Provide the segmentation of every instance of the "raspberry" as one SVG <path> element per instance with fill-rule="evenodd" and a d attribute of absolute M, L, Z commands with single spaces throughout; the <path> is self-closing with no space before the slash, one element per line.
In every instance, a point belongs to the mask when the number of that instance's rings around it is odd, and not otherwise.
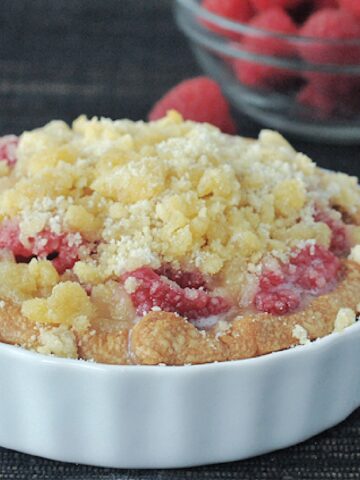
<path fill-rule="evenodd" d="M 70 236 L 66 234 L 57 235 L 47 230 L 41 232 L 34 238 L 28 238 L 28 245 L 24 245 L 19 239 L 20 231 L 17 223 L 13 221 L 4 221 L 0 228 L 0 249 L 10 250 L 18 261 L 29 261 L 32 257 L 45 258 L 50 259 L 58 272 L 62 273 L 73 266 L 78 259 L 78 250 L 79 246 L 72 242 Z"/>
<path fill-rule="evenodd" d="M 170 264 L 165 264 L 158 270 L 155 272 L 158 274 L 166 277 L 170 280 L 174 282 L 182 288 L 193 288 L 197 289 L 201 287 L 205 288 L 206 284 L 203 276 L 199 270 L 191 271 L 187 271 L 177 270 L 173 268 Z"/>
<path fill-rule="evenodd" d="M 4 221 L 0 227 L 0 249 L 4 249 L 9 250 L 13 253 L 15 257 L 25 258 L 29 258 L 33 256 L 32 252 L 30 248 L 26 247 L 21 243 L 19 238 L 20 232 L 19 226 L 16 222 L 10 221 Z"/>
<path fill-rule="evenodd" d="M 360 18 L 360 4 L 359 0 L 338 0 L 341 7 L 348 11 L 358 18 L 359 20 Z"/>
<path fill-rule="evenodd" d="M 313 42 L 299 43 L 298 48 L 299 52 L 303 59 L 313 63 L 328 64 L 336 64 L 340 65 L 347 64 L 358 64 L 360 56 L 360 45 L 343 42 L 334 43 L 333 41 L 340 40 L 355 40 L 360 38 L 360 24 L 356 22 L 353 16 L 344 10 L 327 8 L 319 11 L 312 14 L 299 31 L 300 35 L 307 37 L 312 37 L 319 40 L 319 42 Z M 328 39 L 328 43 L 323 41 Z"/>
<path fill-rule="evenodd" d="M 16 153 L 18 142 L 18 137 L 14 135 L 7 135 L 0 138 L 0 161 L 5 161 L 9 166 L 13 166 L 16 162 L 17 158 Z"/>
<path fill-rule="evenodd" d="M 254 8 L 259 12 L 271 9 L 275 7 L 278 7 L 286 9 L 290 9 L 295 7 L 299 5 L 303 0 L 251 0 L 251 2 Z"/>
<path fill-rule="evenodd" d="M 300 104 L 313 109 L 311 115 L 322 119 L 326 119 L 332 116 L 337 108 L 337 103 L 336 98 L 317 88 L 313 83 L 308 83 L 310 84 L 304 86 L 299 92 L 296 97 L 296 99 Z"/>
<path fill-rule="evenodd" d="M 242 83 L 251 86 L 261 86 L 282 84 L 294 78 L 294 74 L 285 68 L 263 64 L 262 60 L 256 61 L 250 61 L 238 59 L 233 62 L 233 67 L 236 75 Z M 242 49 L 254 55 L 258 54 L 273 57 L 284 57 L 291 56 L 294 50 L 288 40 L 280 38 L 271 38 L 257 34 L 256 36 L 245 35 L 243 39 Z M 297 28 L 293 21 L 285 11 L 279 8 L 273 8 L 257 15 L 249 22 L 249 26 L 272 32 L 287 34 L 296 34 Z"/>
<path fill-rule="evenodd" d="M 240 23 L 248 22 L 254 12 L 248 0 L 203 0 L 201 6 L 211 12 L 215 14 L 236 22 L 242 22 Z M 205 25 L 214 32 L 221 35 L 224 35 L 232 39 L 237 40 L 241 38 L 241 35 L 218 26 L 211 22 L 206 22 Z"/>
<path fill-rule="evenodd" d="M 326 292 L 331 284 L 336 279 L 341 266 L 341 262 L 335 255 L 325 248 L 318 245 L 309 245 L 303 249 L 291 259 L 290 264 L 296 267 L 292 280 L 294 284 L 313 294 L 318 294 Z"/>
<path fill-rule="evenodd" d="M 298 292 L 295 289 L 283 288 L 277 290 L 273 292 L 264 292 L 262 291 L 256 294 L 255 299 L 255 308 L 259 311 L 265 312 L 269 313 L 273 315 L 282 315 L 290 312 L 296 309 L 300 304 L 301 298 Z"/>
<path fill-rule="evenodd" d="M 332 217 L 330 213 L 322 211 L 317 211 L 314 217 L 315 221 L 325 223 L 330 229 L 332 233 L 331 238 L 330 250 L 335 254 L 340 256 L 348 253 L 350 248 L 347 230 L 346 226 L 341 219 L 336 218 Z"/>
<path fill-rule="evenodd" d="M 259 311 L 280 315 L 288 313 L 296 309 L 300 304 L 302 299 L 309 295 L 319 295 L 325 293 L 331 289 L 338 277 L 341 267 L 341 262 L 334 254 L 325 248 L 316 244 L 314 245 L 307 245 L 303 250 L 293 252 L 288 264 L 282 264 L 279 271 L 264 270 L 259 280 L 259 288 L 254 298 L 254 306 Z"/>
<path fill-rule="evenodd" d="M 338 0 L 315 0 L 314 3 L 314 11 L 316 11 L 327 8 L 337 8 L 338 6 Z M 355 0 L 357 1 L 359 0 Z"/>
<path fill-rule="evenodd" d="M 259 285 L 260 289 L 267 292 L 284 283 L 284 276 L 281 272 L 277 272 L 269 270 L 266 270 L 261 276 L 259 281 Z"/>
<path fill-rule="evenodd" d="M 212 316 L 228 311 L 230 307 L 229 303 L 222 297 L 216 296 L 211 296 L 201 288 L 182 288 L 176 283 L 158 274 L 149 267 L 143 267 L 126 274 L 121 278 L 125 281 L 128 278 L 134 278 L 138 281 L 138 285 L 136 289 L 131 295 L 132 302 L 136 308 L 138 315 L 143 315 L 150 311 L 153 307 L 157 307 L 164 311 L 173 312 L 177 313 L 191 320 Z"/>
<path fill-rule="evenodd" d="M 225 133 L 234 134 L 236 131 L 235 123 L 230 114 L 229 105 L 222 93 L 218 84 L 208 77 L 202 76 L 186 80 L 178 84 L 165 94 L 153 107 L 148 116 L 149 120 L 153 121 L 165 116 L 168 110 L 175 109 L 187 120 L 191 120 L 199 122 L 206 122 L 216 126 Z"/>

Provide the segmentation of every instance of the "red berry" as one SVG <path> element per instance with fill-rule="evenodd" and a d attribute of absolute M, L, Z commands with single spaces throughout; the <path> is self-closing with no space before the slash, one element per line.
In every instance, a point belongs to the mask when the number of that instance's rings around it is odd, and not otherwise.
<path fill-rule="evenodd" d="M 64 234 L 58 235 L 46 230 L 39 233 L 35 238 L 29 237 L 26 246 L 20 240 L 20 230 L 17 222 L 11 221 L 6 221 L 1 224 L 0 231 L 0 249 L 5 249 L 11 251 L 17 260 L 22 261 L 29 261 L 32 257 L 43 258 L 48 258 L 60 274 L 73 266 L 78 259 L 78 251 L 79 247 L 82 242 L 80 238 L 75 237 L 71 234 Z"/>
<path fill-rule="evenodd" d="M 336 255 L 344 255 L 349 252 L 350 246 L 347 229 L 346 225 L 342 221 L 341 219 L 335 217 L 329 212 L 321 211 L 317 211 L 314 217 L 315 221 L 325 223 L 330 229 L 332 233 L 331 238 L 330 250 Z"/>
<path fill-rule="evenodd" d="M 264 271 L 261 276 L 259 281 L 259 285 L 260 289 L 267 292 L 272 290 L 276 287 L 283 284 L 286 281 L 282 272 L 277 272 L 269 270 Z"/>
<path fill-rule="evenodd" d="M 338 0 L 315 0 L 314 3 L 314 11 L 316 11 L 327 8 L 337 8 L 338 6 Z M 357 1 L 359 0 L 355 0 Z"/>
<path fill-rule="evenodd" d="M 295 7 L 299 5 L 303 0 L 251 0 L 251 2 L 253 6 L 256 10 L 260 12 L 266 10 L 273 9 L 271 8 L 278 7 L 287 9 L 289 8 L 290 9 Z"/>
<path fill-rule="evenodd" d="M 20 229 L 17 222 L 7 220 L 3 222 L 0 227 L 0 249 L 10 250 L 14 255 L 16 257 L 26 258 L 30 258 L 32 255 L 31 247 L 23 245 L 19 238 L 20 233 Z"/>
<path fill-rule="evenodd" d="M 360 25 L 351 14 L 344 10 L 328 8 L 318 11 L 309 17 L 299 32 L 303 37 L 313 37 L 315 41 L 299 43 L 298 48 L 299 52 L 304 60 L 312 63 L 329 64 L 336 64 L 340 65 L 347 64 L 358 64 L 360 59 L 360 45 L 348 41 L 360 39 Z M 341 41 L 346 39 L 346 43 Z"/>
<path fill-rule="evenodd" d="M 304 86 L 299 92 L 296 97 L 296 99 L 302 106 L 308 107 L 312 109 L 311 116 L 320 118 L 325 119 L 331 117 L 337 109 L 337 102 L 336 98 L 317 88 L 313 83 L 308 83 L 310 84 Z"/>
<path fill-rule="evenodd" d="M 293 273 L 291 268 L 289 268 L 290 275 L 292 276 L 292 280 L 295 285 L 299 286 L 313 294 L 325 293 L 336 279 L 341 266 L 340 260 L 332 253 L 324 247 L 317 245 L 308 245 L 293 257 L 291 258 L 290 263 L 291 265 L 296 267 Z"/>
<path fill-rule="evenodd" d="M 17 158 L 16 153 L 18 142 L 18 137 L 14 135 L 7 135 L 0 138 L 0 161 L 5 161 L 9 166 L 13 166 L 16 162 Z"/>
<path fill-rule="evenodd" d="M 236 75 L 241 82 L 250 86 L 261 86 L 282 84 L 290 79 L 294 79 L 294 74 L 286 68 L 282 67 L 277 67 L 265 64 L 262 59 L 256 60 L 252 61 L 238 59 L 233 62 L 233 67 Z M 256 33 L 253 35 L 244 35 L 243 41 L 241 45 L 241 49 L 255 56 L 260 55 L 271 57 L 288 57 L 293 55 L 294 49 L 287 39 Z M 270 32 L 293 35 L 297 33 L 297 27 L 287 13 L 283 10 L 279 8 L 273 8 L 257 15 L 249 22 L 249 26 Z"/>
<path fill-rule="evenodd" d="M 342 7 L 354 15 L 359 19 L 360 19 L 360 4 L 359 0 L 338 0 L 341 7 Z"/>
<path fill-rule="evenodd" d="M 155 272 L 158 274 L 166 277 L 170 280 L 174 282 L 182 288 L 195 288 L 206 287 L 206 283 L 204 278 L 201 272 L 197 270 L 191 271 L 183 271 L 179 269 L 175 269 L 169 264 L 165 264 L 158 270 Z"/>
<path fill-rule="evenodd" d="M 150 121 L 156 120 L 165 116 L 168 110 L 175 109 L 187 120 L 199 122 L 206 122 L 215 125 L 225 133 L 233 134 L 237 131 L 234 121 L 231 116 L 228 103 L 222 93 L 218 84 L 208 77 L 202 76 L 183 81 L 174 87 L 163 96 L 153 107 L 148 116 Z"/>
<path fill-rule="evenodd" d="M 131 295 L 132 302 L 136 308 L 138 315 L 143 315 L 150 311 L 153 307 L 157 307 L 164 311 L 174 312 L 191 320 L 193 320 L 223 313 L 229 310 L 230 304 L 222 297 L 216 296 L 212 296 L 201 288 L 182 288 L 176 283 L 166 278 L 161 276 L 148 267 L 143 267 L 122 276 L 124 281 L 129 278 L 134 278 L 138 281 L 138 285 L 135 290 Z"/>
<path fill-rule="evenodd" d="M 202 0 L 201 6 L 212 13 L 230 20 L 241 23 L 248 22 L 253 14 L 253 10 L 250 4 L 249 0 Z M 235 40 L 241 38 L 241 35 L 237 33 L 221 27 L 211 22 L 206 21 L 205 25 L 217 34 L 224 35 Z"/>
<path fill-rule="evenodd" d="M 338 277 L 341 267 L 341 262 L 332 252 L 321 246 L 315 244 L 305 246 L 302 250 L 294 252 L 287 264 L 282 264 L 279 271 L 264 270 L 259 279 L 259 287 L 254 299 L 254 306 L 259 311 L 280 315 L 288 313 L 294 310 L 299 306 L 302 299 L 310 295 L 319 295 L 329 291 L 336 281 Z"/>
<path fill-rule="evenodd" d="M 298 292 L 293 288 L 280 288 L 272 292 L 267 292 L 261 291 L 256 294 L 254 302 L 255 307 L 258 311 L 265 312 L 269 313 L 273 315 L 282 315 L 290 312 L 296 309 L 300 304 L 301 298 Z"/>

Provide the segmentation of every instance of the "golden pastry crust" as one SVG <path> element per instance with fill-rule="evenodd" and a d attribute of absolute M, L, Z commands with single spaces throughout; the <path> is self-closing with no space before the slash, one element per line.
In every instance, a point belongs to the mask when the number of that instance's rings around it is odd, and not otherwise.
<path fill-rule="evenodd" d="M 285 349 L 300 343 L 299 339 L 294 336 L 294 328 L 297 324 L 305 329 L 310 340 L 322 337 L 333 332 L 337 312 L 342 308 L 356 310 L 360 281 L 360 265 L 354 262 L 344 259 L 344 276 L 335 289 L 327 294 L 314 298 L 307 307 L 294 313 L 282 316 L 255 313 L 240 317 L 231 322 L 225 331 L 219 331 L 218 327 L 214 327 L 208 331 L 199 330 L 184 318 L 173 313 L 161 312 L 151 312 L 138 321 L 132 329 L 107 332 L 90 328 L 85 332 L 75 332 L 77 354 L 78 358 L 109 364 L 173 365 L 196 364 L 249 358 Z M 24 317 L 17 306 L 8 302 L 5 308 L 0 309 L 0 341 L 38 350 L 41 342 L 39 325 L 35 325 Z"/>

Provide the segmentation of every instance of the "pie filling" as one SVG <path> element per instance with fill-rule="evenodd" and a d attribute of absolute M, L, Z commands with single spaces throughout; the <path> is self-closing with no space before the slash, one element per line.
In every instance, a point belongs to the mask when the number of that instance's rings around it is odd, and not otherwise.
<path fill-rule="evenodd" d="M 357 219 L 360 208 L 360 192 L 355 178 L 318 169 L 308 157 L 295 151 L 278 133 L 264 130 L 256 141 L 225 135 L 210 125 L 186 122 L 174 111 L 164 119 L 150 123 L 77 118 L 71 129 L 60 120 L 18 137 L 9 135 L 0 139 L 0 299 L 4 312 L 7 304 L 15 305 L 24 330 L 30 329 L 33 336 L 17 336 L 18 323 L 2 325 L 0 316 L 0 340 L 57 355 L 80 357 L 88 338 L 113 334 L 113 344 L 122 331 L 128 333 L 150 313 L 152 319 L 162 312 L 172 313 L 206 335 L 242 318 L 288 318 L 307 308 L 316 298 L 333 292 L 346 276 L 344 261 L 360 237 Z M 107 358 L 108 342 L 93 359 Z"/>

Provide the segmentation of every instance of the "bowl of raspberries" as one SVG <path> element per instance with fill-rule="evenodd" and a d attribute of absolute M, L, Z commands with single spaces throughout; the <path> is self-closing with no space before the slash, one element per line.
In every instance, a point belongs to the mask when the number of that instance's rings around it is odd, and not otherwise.
<path fill-rule="evenodd" d="M 176 15 L 178 25 L 189 39 L 196 57 L 204 71 L 218 82 L 234 107 L 261 123 L 273 128 L 322 142 L 351 143 L 360 143 L 360 0 L 177 0 Z"/>

